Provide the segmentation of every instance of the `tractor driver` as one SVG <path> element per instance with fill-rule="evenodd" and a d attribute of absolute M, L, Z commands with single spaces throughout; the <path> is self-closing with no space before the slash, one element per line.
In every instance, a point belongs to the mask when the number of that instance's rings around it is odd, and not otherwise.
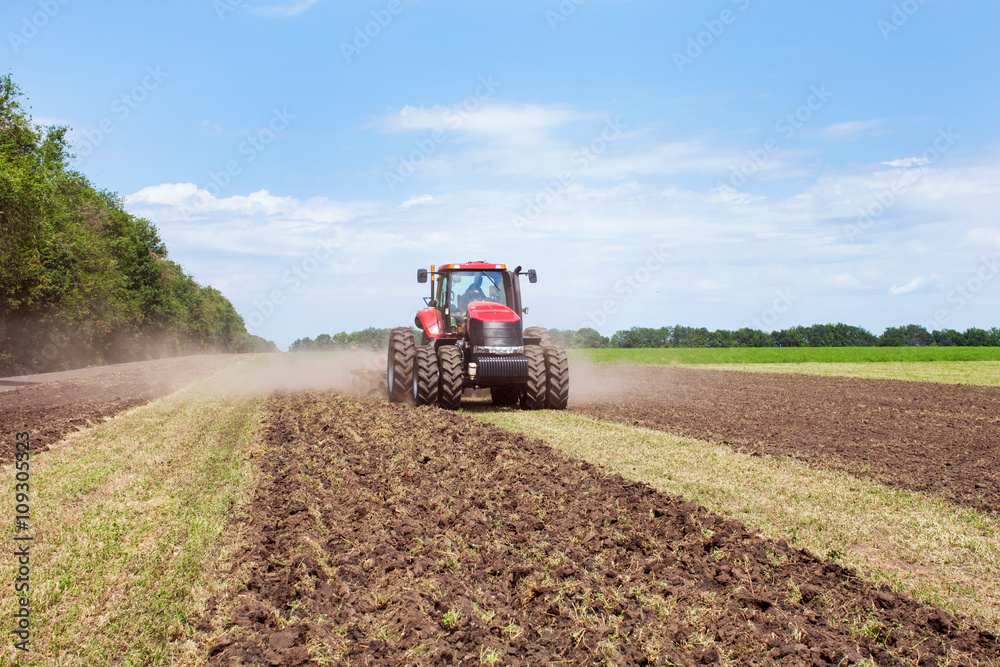
<path fill-rule="evenodd" d="M 484 300 L 485 296 L 481 289 L 484 273 L 478 273 L 474 281 L 470 286 L 458 299 L 458 306 L 460 311 L 467 311 L 470 303 L 474 301 Z"/>

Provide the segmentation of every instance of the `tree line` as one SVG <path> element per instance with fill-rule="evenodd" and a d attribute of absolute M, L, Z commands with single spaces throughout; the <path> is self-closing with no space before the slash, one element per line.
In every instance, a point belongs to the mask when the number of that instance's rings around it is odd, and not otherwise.
<path fill-rule="evenodd" d="M 218 289 L 200 286 L 181 266 L 167 258 L 168 252 L 153 223 L 125 212 L 123 200 L 114 193 L 94 187 L 85 176 L 69 167 L 71 156 L 66 127 L 35 125 L 21 104 L 23 95 L 9 74 L 0 78 L 0 375 L 60 370 L 89 364 L 108 363 L 204 351 L 240 352 L 277 350 L 274 343 L 248 333 L 243 320 Z"/>
<path fill-rule="evenodd" d="M 349 333 L 341 332 L 332 336 L 325 333 L 319 335 L 314 339 L 306 337 L 298 339 L 289 346 L 289 352 L 326 351 L 344 350 L 354 348 L 360 350 L 372 350 L 385 351 L 388 344 L 390 328 L 371 328 Z M 416 337 L 419 341 L 419 331 Z"/>
<path fill-rule="evenodd" d="M 735 331 L 688 327 L 680 325 L 657 328 L 634 327 L 616 332 L 609 338 L 590 328 L 575 330 L 550 330 L 554 342 L 565 347 L 596 348 L 606 347 L 612 348 L 780 347 L 967 346 L 1000 346 L 1000 329 L 994 327 L 990 329 L 970 328 L 962 332 L 949 329 L 929 331 L 923 326 L 913 324 L 887 328 L 879 337 L 864 328 L 839 323 L 797 326 L 768 333 L 760 330 L 744 328 Z"/>
<path fill-rule="evenodd" d="M 862 347 L 885 346 L 1000 346 L 1000 329 L 994 327 L 990 329 L 970 328 L 963 332 L 952 330 L 932 331 L 915 324 L 887 328 L 879 337 L 860 327 L 840 323 L 793 327 L 768 333 L 760 330 L 744 328 L 734 331 L 688 327 L 680 325 L 657 328 L 634 327 L 615 332 L 610 338 L 591 328 L 569 330 L 549 329 L 554 344 L 572 348 L 654 348 L 739 347 Z M 388 342 L 389 329 L 369 328 L 352 333 L 342 332 L 335 335 L 321 334 L 314 339 L 304 338 L 294 341 L 289 351 L 311 351 L 342 350 L 351 348 L 384 350 Z"/>

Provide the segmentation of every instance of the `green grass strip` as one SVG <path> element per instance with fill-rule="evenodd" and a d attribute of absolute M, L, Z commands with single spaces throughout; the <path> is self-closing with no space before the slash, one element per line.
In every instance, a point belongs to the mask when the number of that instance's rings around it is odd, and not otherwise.
<path fill-rule="evenodd" d="M 199 662 L 189 620 L 202 613 L 206 599 L 219 588 L 216 565 L 227 556 L 219 540 L 234 505 L 242 502 L 255 481 L 250 457 L 262 399 L 251 397 L 212 398 L 190 389 L 127 412 L 104 424 L 77 433 L 32 458 L 31 499 L 32 535 L 31 653 L 17 656 L 9 638 L 0 654 L 0 665 L 149 665 Z M 3 599 L 3 636 L 10 637 L 14 604 L 12 587 Z M 4 470 L 13 499 L 13 469 L 7 465 Z M 7 545 L 13 544 L 10 522 L 3 534 Z"/>
<path fill-rule="evenodd" d="M 869 379 L 914 381 L 935 383 L 989 386 L 1000 386 L 1000 361 L 940 362 L 878 362 L 853 364 L 839 363 L 746 364 L 699 364 L 696 368 L 754 372 L 804 374 L 826 376 L 855 377 Z"/>

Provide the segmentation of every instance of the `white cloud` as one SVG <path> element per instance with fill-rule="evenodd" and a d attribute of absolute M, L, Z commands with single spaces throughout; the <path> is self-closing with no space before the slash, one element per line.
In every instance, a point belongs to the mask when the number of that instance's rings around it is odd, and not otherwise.
<path fill-rule="evenodd" d="M 202 135 L 211 137 L 223 135 L 223 130 L 221 126 L 206 119 L 201 121 L 200 127 L 200 131 Z"/>
<path fill-rule="evenodd" d="M 226 215 L 257 216 L 315 223 L 335 223 L 344 221 L 373 210 L 373 205 L 365 202 L 337 202 L 321 196 L 302 201 L 295 198 L 275 196 L 265 189 L 245 195 L 235 195 L 221 199 L 191 183 L 169 183 L 144 188 L 126 198 L 130 207 L 142 209 L 153 207 L 163 216 L 169 219 L 195 220 Z"/>
<path fill-rule="evenodd" d="M 218 198 L 190 183 L 178 183 L 147 187 L 125 198 L 129 212 L 148 218 L 157 225 L 171 252 L 201 252 L 209 249 L 231 256 L 278 257 L 295 257 L 320 239 L 341 239 L 344 235 L 344 225 L 372 212 L 375 208 L 368 202 L 337 202 L 321 196 L 302 201 L 292 197 L 277 197 L 264 190 L 249 194 Z M 219 266 L 220 277 L 225 278 L 227 268 Z"/>
<path fill-rule="evenodd" d="M 933 274 L 928 277 L 920 276 L 916 277 L 904 284 L 898 285 L 893 285 L 889 290 L 889 294 L 896 296 L 908 294 L 915 292 L 932 284 L 941 280 L 941 276 L 937 274 Z"/>
<path fill-rule="evenodd" d="M 824 136 L 832 138 L 843 138 L 865 133 L 870 133 L 880 129 L 883 125 L 884 121 L 881 119 L 871 119 L 873 120 L 862 121 L 842 122 L 829 125 L 823 128 L 822 133 Z"/>
<path fill-rule="evenodd" d="M 258 15 L 270 18 L 285 18 L 300 15 L 319 2 L 321 0 L 292 0 L 286 3 L 267 7 L 249 7 L 251 12 Z"/>
<path fill-rule="evenodd" d="M 977 248 L 990 247 L 996 247 L 1000 248 L 1000 229 L 993 227 L 983 227 L 969 230 L 967 234 L 967 242 Z"/>
<path fill-rule="evenodd" d="M 458 104 L 450 106 L 435 106 L 429 108 L 406 106 L 398 112 L 387 114 L 375 119 L 370 125 L 389 133 L 424 131 L 458 131 L 464 133 L 486 135 L 508 135 L 521 132 L 536 132 L 561 126 L 584 118 L 593 117 L 558 105 L 537 105 L 505 103 L 486 99 L 473 106 Z"/>
<path fill-rule="evenodd" d="M 911 158 L 898 159 L 881 162 L 881 164 L 898 168 L 910 168 L 916 166 L 924 166 L 930 163 L 930 159 L 923 157 L 909 157 Z"/>
<path fill-rule="evenodd" d="M 401 204 L 399 208 L 406 209 L 412 206 L 431 203 L 434 199 L 433 195 L 426 194 L 424 195 L 414 196 Z"/>

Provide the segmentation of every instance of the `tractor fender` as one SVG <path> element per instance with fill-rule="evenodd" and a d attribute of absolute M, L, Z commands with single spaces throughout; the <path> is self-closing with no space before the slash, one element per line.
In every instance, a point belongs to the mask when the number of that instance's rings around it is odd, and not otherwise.
<path fill-rule="evenodd" d="M 423 330 L 428 338 L 432 340 L 437 340 L 443 333 L 443 319 L 440 311 L 433 308 L 426 308 L 418 311 L 415 320 L 416 326 Z"/>

